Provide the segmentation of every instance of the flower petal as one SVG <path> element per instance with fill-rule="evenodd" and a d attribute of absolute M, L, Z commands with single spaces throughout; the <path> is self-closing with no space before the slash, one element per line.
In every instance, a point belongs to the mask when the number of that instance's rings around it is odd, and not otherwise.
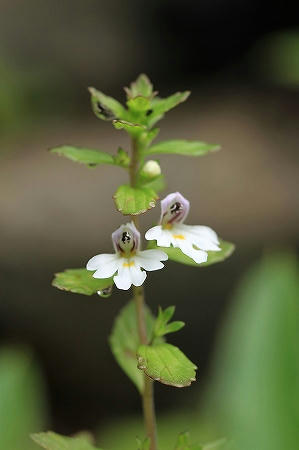
<path fill-rule="evenodd" d="M 137 255 L 142 257 L 142 258 L 159 260 L 160 261 L 164 261 L 168 260 L 168 255 L 164 252 L 160 250 L 156 249 L 151 249 L 149 250 L 139 251 Z"/>
<path fill-rule="evenodd" d="M 164 229 L 160 226 L 155 226 L 147 231 L 144 237 L 148 240 L 155 240 L 157 241 L 157 245 L 160 246 L 169 247 L 171 244 L 171 234 L 168 230 Z"/>
<path fill-rule="evenodd" d="M 148 271 L 152 271 L 162 269 L 165 265 L 159 261 L 164 261 L 168 259 L 168 255 L 165 253 L 159 250 L 146 250 L 138 253 L 135 257 L 136 262 L 143 268 Z"/>
<path fill-rule="evenodd" d="M 205 251 L 201 250 L 195 250 L 191 243 L 185 240 L 176 240 L 176 245 L 174 246 L 180 248 L 182 252 L 191 258 L 198 264 L 203 263 L 207 261 L 208 255 Z"/>
<path fill-rule="evenodd" d="M 115 274 L 119 267 L 120 261 L 123 258 L 119 258 L 118 255 L 114 255 L 114 259 L 107 263 L 101 265 L 96 271 L 93 275 L 94 278 L 98 278 L 100 279 L 104 278 L 108 278 Z"/>
<path fill-rule="evenodd" d="M 180 227 L 185 230 L 184 231 L 195 234 L 196 235 L 202 238 L 205 238 L 211 240 L 214 244 L 219 244 L 219 240 L 217 235 L 215 231 L 209 227 L 207 226 L 203 226 L 199 225 L 193 226 L 184 224 L 180 224 Z"/>
<path fill-rule="evenodd" d="M 132 283 L 130 273 L 129 267 L 125 267 L 121 266 L 118 271 L 118 275 L 114 276 L 113 280 L 118 289 L 127 290 L 130 288 Z"/>
<path fill-rule="evenodd" d="M 162 226 L 160 225 L 150 228 L 145 234 L 145 238 L 148 240 L 156 240 L 161 234 L 162 230 Z"/>
<path fill-rule="evenodd" d="M 130 267 L 130 275 L 132 283 L 135 286 L 141 286 L 145 280 L 147 275 L 145 271 L 142 271 L 140 266 L 136 264 L 138 262 L 136 261 L 135 265 Z M 135 263 L 135 258 L 134 261 Z"/>
<path fill-rule="evenodd" d="M 118 256 L 114 254 L 100 254 L 93 257 L 87 262 L 86 269 L 91 271 L 99 269 L 102 265 L 104 265 L 108 264 L 114 260 Z"/>

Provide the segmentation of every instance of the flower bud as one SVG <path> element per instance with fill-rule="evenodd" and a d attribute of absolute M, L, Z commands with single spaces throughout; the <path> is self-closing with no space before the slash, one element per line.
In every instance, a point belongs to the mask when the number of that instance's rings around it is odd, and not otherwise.
<path fill-rule="evenodd" d="M 143 174 L 151 178 L 153 178 L 159 176 L 161 173 L 161 168 L 158 162 L 154 160 L 150 160 L 146 162 L 142 169 L 142 174 Z"/>

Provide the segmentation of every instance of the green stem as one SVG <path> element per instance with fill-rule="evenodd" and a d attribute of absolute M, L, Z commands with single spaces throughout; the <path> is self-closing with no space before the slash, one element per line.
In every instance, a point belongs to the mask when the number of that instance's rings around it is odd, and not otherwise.
<path fill-rule="evenodd" d="M 142 394 L 142 399 L 144 422 L 147 436 L 150 440 L 150 450 L 157 450 L 157 439 L 156 422 L 154 402 L 153 381 L 144 373 L 144 388 Z M 142 345 L 147 345 L 148 341 L 145 318 L 145 313 L 144 311 L 145 307 L 144 290 L 142 286 L 138 287 L 133 287 L 133 296 L 135 301 L 139 339 Z M 136 182 L 136 176 L 139 164 L 138 141 L 134 139 L 132 141 L 132 155 L 130 169 L 130 183 L 133 188 Z M 133 220 L 137 229 L 139 228 L 139 223 L 138 216 L 132 216 L 132 220 Z"/>

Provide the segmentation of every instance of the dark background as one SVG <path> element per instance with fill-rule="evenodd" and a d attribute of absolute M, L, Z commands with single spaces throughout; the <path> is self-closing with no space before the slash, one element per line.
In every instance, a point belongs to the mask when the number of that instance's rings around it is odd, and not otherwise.
<path fill-rule="evenodd" d="M 177 390 L 157 385 L 158 408 L 164 409 L 190 403 L 195 392 L 200 395 L 209 377 L 209 366 L 218 329 L 240 276 L 268 247 L 291 246 L 298 244 L 298 180 L 299 52 L 298 8 L 291 2 L 276 3 L 251 1 L 124 1 L 104 2 L 92 0 L 74 1 L 1 0 L 0 7 L 0 328 L 1 343 L 20 343 L 32 347 L 45 375 L 49 394 L 51 425 L 58 432 L 70 433 L 82 428 L 91 428 L 116 416 L 139 411 L 139 400 L 134 388 L 115 363 L 106 342 L 115 316 L 129 296 L 118 291 L 108 300 L 60 292 L 50 286 L 53 273 L 68 267 L 82 267 L 93 254 L 111 251 L 110 234 L 124 220 L 115 210 L 111 197 L 119 182 L 125 179 L 116 167 L 100 167 L 93 171 L 46 153 L 48 147 L 66 143 L 115 151 L 118 145 L 129 148 L 126 136 L 93 116 L 86 87 L 91 85 L 124 101 L 122 86 L 127 85 L 141 72 L 147 73 L 163 97 L 177 90 L 192 89 L 192 95 L 188 102 L 169 114 L 163 123 L 159 139 L 174 138 L 200 139 L 223 145 L 223 151 L 196 160 L 179 157 L 160 157 L 161 165 L 169 180 L 166 193 L 178 190 L 191 200 L 189 223 L 210 225 L 224 238 L 238 244 L 232 259 L 216 266 L 196 269 L 169 263 L 166 271 L 152 272 L 146 285 L 147 300 L 153 310 L 159 306 L 177 305 L 176 319 L 186 321 L 187 327 L 169 340 L 180 345 L 200 367 L 199 383 L 186 390 Z M 144 229 L 157 219 L 160 211 L 154 210 L 141 220 Z"/>

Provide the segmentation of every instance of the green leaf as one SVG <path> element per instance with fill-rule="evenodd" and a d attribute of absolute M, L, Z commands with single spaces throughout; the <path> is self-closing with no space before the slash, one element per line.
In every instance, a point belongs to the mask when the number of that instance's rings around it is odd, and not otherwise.
<path fill-rule="evenodd" d="M 279 252 L 268 255 L 254 266 L 245 276 L 236 292 L 227 320 L 220 335 L 213 369 L 214 377 L 210 390 L 209 403 L 213 416 L 228 436 L 233 436 L 236 449 L 249 450 L 271 450 L 294 449 L 298 447 L 299 393 L 298 373 L 299 361 L 298 351 L 299 333 L 299 310 L 298 306 L 299 280 L 299 263 L 294 254 Z"/>
<path fill-rule="evenodd" d="M 149 99 L 142 96 L 137 96 L 137 97 L 129 99 L 127 102 L 127 105 L 130 110 L 137 113 L 143 113 L 149 109 L 150 107 L 150 103 Z"/>
<path fill-rule="evenodd" d="M 175 140 L 170 140 L 166 141 L 163 141 L 151 147 L 144 152 L 148 155 L 155 154 L 177 154 L 187 156 L 202 156 L 210 152 L 215 151 L 220 149 L 220 145 L 209 144 L 199 141 Z"/>
<path fill-rule="evenodd" d="M 49 431 L 49 432 L 36 433 L 31 435 L 31 437 L 38 445 L 47 450 L 101 450 L 101 449 L 90 444 L 86 438 L 80 437 L 68 437 L 57 434 L 53 432 Z"/>
<path fill-rule="evenodd" d="M 89 91 L 91 95 L 91 100 L 92 108 L 96 116 L 101 119 L 104 120 L 122 119 L 126 117 L 126 111 L 124 107 L 116 100 L 106 95 L 90 86 Z"/>
<path fill-rule="evenodd" d="M 190 439 L 189 433 L 188 432 L 184 432 L 179 435 L 179 436 L 174 450 L 203 450 L 203 448 L 201 445 L 197 445 L 191 444 Z"/>
<path fill-rule="evenodd" d="M 143 149 L 149 146 L 151 143 L 157 136 L 160 130 L 158 129 L 160 128 L 152 128 L 154 129 L 143 131 L 139 136 L 139 141 L 141 149 Z"/>
<path fill-rule="evenodd" d="M 160 307 L 159 311 L 159 315 L 161 318 L 164 324 L 166 324 L 173 316 L 175 312 L 175 306 L 169 306 L 163 311 Z"/>
<path fill-rule="evenodd" d="M 117 130 L 124 130 L 131 134 L 134 134 L 139 133 L 144 129 L 146 129 L 147 128 L 143 125 L 138 123 L 134 123 L 124 120 L 113 120 L 113 122 L 112 122 L 114 126 Z"/>
<path fill-rule="evenodd" d="M 166 112 L 170 110 L 186 100 L 190 96 L 190 91 L 183 92 L 178 92 L 164 99 L 156 97 L 152 100 L 151 108 L 152 110 L 151 114 L 149 117 L 149 127 L 153 126 L 156 122 L 162 118 Z"/>
<path fill-rule="evenodd" d="M 158 316 L 155 323 L 154 330 L 153 335 L 154 333 L 154 337 L 159 336 L 163 336 L 163 335 L 177 331 L 184 327 L 184 322 L 179 321 L 175 321 L 171 323 L 167 324 L 172 317 L 175 311 L 175 306 L 170 306 L 163 311 L 161 307 L 159 307 Z"/>
<path fill-rule="evenodd" d="M 156 201 L 158 197 L 155 191 L 147 187 L 138 187 L 134 188 L 127 185 L 120 185 L 113 197 L 118 211 L 125 215 L 138 215 L 144 213 L 149 209 L 155 207 Z"/>
<path fill-rule="evenodd" d="M 114 157 L 114 162 L 115 164 L 125 168 L 128 168 L 130 164 L 130 158 L 128 154 L 125 150 L 120 147 L 119 146 L 117 153 Z"/>
<path fill-rule="evenodd" d="M 32 354 L 24 349 L 19 349 L 12 347 L 3 347 L 3 342 L 0 352 L 0 450 L 32 450 L 33 444 L 29 437 L 32 430 L 41 429 L 45 426 L 47 418 L 46 409 L 46 393 L 41 373 Z"/>
<path fill-rule="evenodd" d="M 159 192 L 165 189 L 165 178 L 163 174 L 158 175 L 153 177 L 147 174 L 141 170 L 138 174 L 138 176 L 136 182 L 136 187 L 144 187 L 152 189 L 157 192 Z"/>
<path fill-rule="evenodd" d="M 204 263 L 198 264 L 192 259 L 183 253 L 179 248 L 169 247 L 158 247 L 154 241 L 149 242 L 148 248 L 153 249 L 158 248 L 163 251 L 167 254 L 170 260 L 187 265 L 198 267 L 203 267 L 207 266 L 224 261 L 226 259 L 233 253 L 235 248 L 234 244 L 226 241 L 220 240 L 220 245 L 221 251 L 208 251 L 208 260 Z"/>
<path fill-rule="evenodd" d="M 96 166 L 100 164 L 116 164 L 116 163 L 112 155 L 102 151 L 84 148 L 65 145 L 50 149 L 51 152 L 60 155 L 58 156 L 63 156 L 73 161 L 85 164 L 88 166 L 92 167 Z"/>
<path fill-rule="evenodd" d="M 113 278 L 101 279 L 97 279 L 93 278 L 93 272 L 89 271 L 83 267 L 79 269 L 67 269 L 63 272 L 55 274 L 55 276 L 52 282 L 53 286 L 59 289 L 75 293 L 87 295 L 91 295 L 103 290 L 108 289 L 113 285 Z"/>
<path fill-rule="evenodd" d="M 137 367 L 137 358 L 136 354 L 140 343 L 139 338 L 137 325 L 136 310 L 135 302 L 132 300 L 125 306 L 124 306 L 115 320 L 111 334 L 109 338 L 110 347 L 113 354 L 119 365 L 136 386 L 139 391 L 142 392 L 144 384 L 143 375 Z M 148 336 L 152 334 L 154 323 L 154 318 L 147 307 L 145 310 L 145 317 Z"/>
<path fill-rule="evenodd" d="M 185 323 L 181 321 L 174 321 L 169 324 L 166 325 L 163 335 L 171 333 L 178 331 L 184 327 L 185 325 Z"/>
<path fill-rule="evenodd" d="M 141 345 L 138 349 L 137 353 L 138 361 L 138 368 L 143 371 L 151 378 L 164 384 L 179 387 L 189 386 L 193 380 L 194 382 L 197 368 L 184 354 L 180 349 L 172 345 L 165 343 L 151 346 Z"/>
<path fill-rule="evenodd" d="M 134 98 L 138 96 L 149 97 L 153 96 L 153 86 L 147 75 L 143 74 L 140 74 L 136 80 L 130 84 L 130 88 L 125 88 L 125 90 L 128 96 L 128 98 Z"/>
<path fill-rule="evenodd" d="M 143 441 L 142 441 L 138 438 L 136 438 L 138 446 L 138 450 L 150 450 L 150 440 L 151 439 L 147 438 Z"/>

